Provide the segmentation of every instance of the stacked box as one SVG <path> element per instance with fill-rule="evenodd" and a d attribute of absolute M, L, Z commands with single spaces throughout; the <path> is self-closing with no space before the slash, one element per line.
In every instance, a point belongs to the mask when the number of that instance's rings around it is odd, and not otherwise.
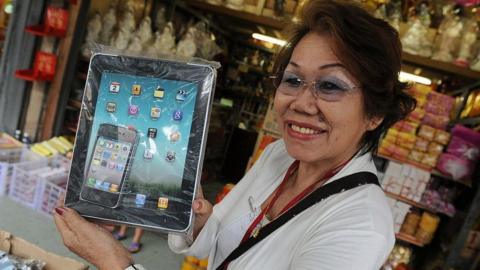
<path fill-rule="evenodd" d="M 392 211 L 392 214 L 394 222 L 394 227 L 395 233 L 401 232 L 400 231 L 400 230 L 407 214 L 410 210 L 411 206 L 407 204 L 400 201 L 398 201 L 394 199 L 388 198 L 388 201 Z"/>
<path fill-rule="evenodd" d="M 9 195 L 12 199 L 28 207 L 35 209 L 39 209 L 41 205 L 44 192 L 47 182 L 50 182 L 56 185 L 61 185 L 62 181 L 66 183 L 68 177 L 68 173 L 71 161 L 61 156 L 55 156 L 50 158 L 27 162 L 18 165 L 14 167 L 12 179 L 11 188 Z M 45 205 L 49 207 L 56 204 L 56 202 Z M 48 211 L 47 207 L 44 211 Z"/>
<path fill-rule="evenodd" d="M 449 114 L 453 107 L 453 103 L 454 99 L 448 96 L 434 92 L 430 88 L 423 86 L 416 86 L 410 90 L 410 94 L 417 100 L 417 107 L 404 121 L 400 121 L 387 131 L 386 135 L 380 143 L 379 154 L 391 157 L 401 161 L 405 161 L 429 169 L 435 167 L 439 156 L 443 151 L 444 146 L 448 144 L 450 138 L 450 134 L 444 130 L 449 120 Z"/>
<path fill-rule="evenodd" d="M 416 202 L 420 202 L 423 194 L 427 186 L 430 179 L 430 175 L 429 172 L 420 169 L 409 165 L 404 165 L 394 162 L 389 162 L 388 166 L 385 172 L 385 175 L 382 182 L 382 187 L 387 191 L 405 198 Z"/>
<path fill-rule="evenodd" d="M 14 167 L 20 164 L 27 162 L 35 161 L 43 159 L 42 157 L 32 152 L 25 148 L 12 148 L 8 149 L 0 149 L 0 196 L 8 195 L 11 187 L 12 178 Z"/>

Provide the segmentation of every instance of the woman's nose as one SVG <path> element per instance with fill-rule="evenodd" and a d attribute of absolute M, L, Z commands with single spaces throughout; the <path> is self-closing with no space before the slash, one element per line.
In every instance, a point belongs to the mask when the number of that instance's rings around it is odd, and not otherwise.
<path fill-rule="evenodd" d="M 313 95 L 311 87 L 312 88 L 311 84 L 305 83 L 307 84 L 303 84 L 302 90 L 301 90 L 295 98 L 295 99 L 291 104 L 290 108 L 293 110 L 303 113 L 314 115 L 319 113 L 319 109 L 317 106 L 317 102 L 316 97 Z"/>

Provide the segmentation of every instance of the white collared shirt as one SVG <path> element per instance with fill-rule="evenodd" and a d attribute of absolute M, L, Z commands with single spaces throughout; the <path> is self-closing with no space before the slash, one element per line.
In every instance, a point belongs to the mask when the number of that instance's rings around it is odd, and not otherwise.
<path fill-rule="evenodd" d="M 392 215 L 383 191 L 377 185 L 365 185 L 332 196 L 307 209 L 283 225 L 262 241 L 258 243 L 230 264 L 228 269 L 271 269 L 280 270 L 284 269 L 367 270 L 378 270 L 385 261 L 393 247 L 395 240 Z M 202 258 L 209 257 L 208 269 L 216 269 L 220 264 L 239 244 L 248 227 L 259 213 L 261 204 L 271 195 L 281 182 L 288 168 L 294 160 L 287 153 L 282 139 L 267 147 L 262 155 L 252 168 L 227 196 L 215 206 L 212 214 L 194 242 L 189 247 L 184 236 L 169 234 L 169 246 L 174 252 Z M 357 172 L 364 171 L 376 173 L 376 169 L 369 153 L 355 158 L 326 183 Z"/>

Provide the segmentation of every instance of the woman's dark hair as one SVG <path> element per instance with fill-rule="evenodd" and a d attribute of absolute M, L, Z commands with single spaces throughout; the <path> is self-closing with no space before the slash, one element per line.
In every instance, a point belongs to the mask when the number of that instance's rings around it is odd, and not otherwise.
<path fill-rule="evenodd" d="M 364 107 L 368 118 L 383 117 L 383 122 L 374 130 L 366 132 L 360 144 L 361 153 L 377 152 L 380 136 L 396 122 L 405 118 L 416 107 L 416 101 L 405 92 L 408 85 L 399 81 L 398 77 L 401 67 L 401 58 L 402 48 L 398 32 L 385 21 L 374 17 L 352 1 L 341 0 L 337 1 L 329 0 L 312 0 L 304 5 L 294 23 L 287 27 L 286 32 L 288 37 L 287 44 L 278 53 L 276 57 L 273 72 L 278 75 L 282 74 L 289 62 L 294 49 L 301 39 L 310 31 L 329 36 L 333 43 L 332 49 L 337 57 L 347 69 L 360 83 L 364 98 Z"/>

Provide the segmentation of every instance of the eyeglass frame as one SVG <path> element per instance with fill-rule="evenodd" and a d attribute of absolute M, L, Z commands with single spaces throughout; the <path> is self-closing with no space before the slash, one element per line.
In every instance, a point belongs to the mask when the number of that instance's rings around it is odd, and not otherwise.
<path fill-rule="evenodd" d="M 322 96 L 318 96 L 319 94 L 315 92 L 315 87 L 319 81 L 312 80 L 310 81 L 298 78 L 301 84 L 302 88 L 302 90 L 308 87 L 310 90 L 313 96 L 317 99 L 322 99 L 328 101 L 332 101 L 334 100 L 330 100 L 320 97 Z M 279 75 L 272 74 L 267 77 L 272 80 L 272 83 L 276 90 L 278 90 L 279 89 L 283 79 L 284 75 L 285 74 Z M 348 85 L 349 89 L 346 89 L 348 93 L 355 89 L 362 88 L 361 86 L 352 86 Z M 297 94 L 293 95 L 290 95 L 291 96 L 298 96 L 298 94 L 301 91 L 297 91 Z M 277 86 L 276 80 L 280 79 L 280 81 Z M 287 95 L 289 94 L 282 92 L 283 93 Z M 312 86 L 314 87 L 309 87 Z"/>

